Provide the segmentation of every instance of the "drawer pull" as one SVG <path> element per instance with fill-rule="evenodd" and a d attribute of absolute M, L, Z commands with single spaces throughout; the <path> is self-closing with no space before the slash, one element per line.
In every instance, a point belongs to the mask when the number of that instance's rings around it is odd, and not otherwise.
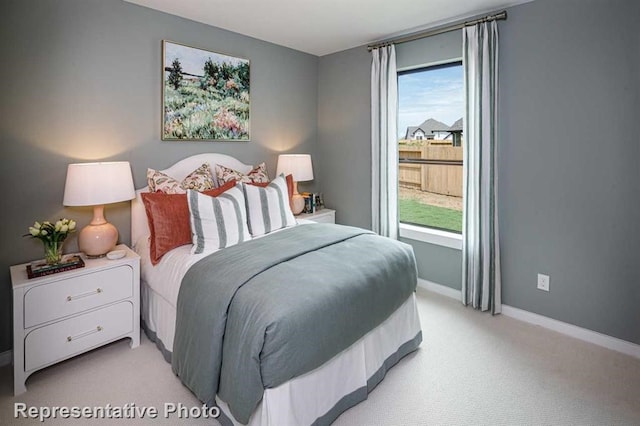
<path fill-rule="evenodd" d="M 89 296 L 102 293 L 104 291 L 100 288 L 96 288 L 98 289 L 91 291 L 72 296 L 67 296 L 66 300 L 69 302 L 73 300 L 74 300 Z"/>
<path fill-rule="evenodd" d="M 103 327 L 99 326 L 98 325 L 95 329 L 79 334 L 75 336 L 68 336 L 67 338 L 67 342 L 71 342 L 74 340 L 76 340 L 101 331 L 103 330 Z"/>

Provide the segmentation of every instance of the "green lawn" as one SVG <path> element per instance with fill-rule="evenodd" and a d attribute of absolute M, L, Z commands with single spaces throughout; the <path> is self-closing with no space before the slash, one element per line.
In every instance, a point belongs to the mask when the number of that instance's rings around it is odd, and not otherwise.
<path fill-rule="evenodd" d="M 399 217 L 401 222 L 410 223 L 448 230 L 459 233 L 462 232 L 462 211 L 424 204 L 412 199 L 399 200 Z"/>

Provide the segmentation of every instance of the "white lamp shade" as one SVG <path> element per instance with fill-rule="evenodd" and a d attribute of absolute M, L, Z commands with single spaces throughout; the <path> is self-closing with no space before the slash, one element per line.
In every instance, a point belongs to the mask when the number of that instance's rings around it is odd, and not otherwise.
<path fill-rule="evenodd" d="M 277 170 L 276 174 L 278 175 L 282 174 L 286 175 L 291 174 L 294 181 L 309 181 L 314 179 L 311 158 L 310 154 L 283 154 L 278 156 Z"/>
<path fill-rule="evenodd" d="M 66 206 L 95 206 L 131 200 L 135 197 L 135 193 L 130 164 L 126 162 L 77 163 L 68 165 L 63 203 Z"/>

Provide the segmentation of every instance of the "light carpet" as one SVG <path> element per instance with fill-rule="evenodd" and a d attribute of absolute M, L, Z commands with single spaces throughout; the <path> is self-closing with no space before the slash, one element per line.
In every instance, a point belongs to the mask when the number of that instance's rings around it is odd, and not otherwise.
<path fill-rule="evenodd" d="M 342 414 L 334 424 L 339 426 L 366 425 L 640 425 L 640 360 L 506 317 L 489 315 L 465 308 L 458 302 L 420 289 L 417 297 L 424 338 L 420 349 L 406 357 L 388 373 L 386 378 L 369 396 L 368 400 Z M 39 424 L 34 420 L 17 420 L 13 418 L 14 402 L 23 402 L 30 406 L 121 406 L 133 403 L 139 407 L 156 407 L 161 414 L 165 403 L 183 404 L 188 407 L 201 405 L 173 374 L 154 345 L 143 335 L 140 348 L 129 350 L 128 340 L 119 341 L 33 374 L 27 381 L 27 393 L 14 398 L 12 394 L 12 372 L 10 367 L 0 368 L 0 425 Z M 44 424 L 218 424 L 206 419 L 178 419 L 173 416 L 167 419 L 110 420 L 49 420 Z"/>

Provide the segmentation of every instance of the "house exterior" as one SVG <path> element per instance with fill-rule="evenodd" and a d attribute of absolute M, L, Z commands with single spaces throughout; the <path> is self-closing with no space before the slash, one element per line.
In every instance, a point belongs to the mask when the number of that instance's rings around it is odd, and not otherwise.
<path fill-rule="evenodd" d="M 445 141 L 451 141 L 454 146 L 461 146 L 461 141 L 463 126 L 463 119 L 461 118 L 450 126 L 432 118 L 429 118 L 418 126 L 409 126 L 406 131 L 404 139 L 407 140 L 422 140 Z"/>
<path fill-rule="evenodd" d="M 411 140 L 423 140 L 428 139 L 426 136 L 425 131 L 423 130 L 418 126 L 411 126 L 407 128 L 407 130 L 404 139 Z"/>
<path fill-rule="evenodd" d="M 450 126 L 449 130 L 452 136 L 453 144 L 453 146 L 462 146 L 463 121 L 463 118 L 460 118 Z"/>
<path fill-rule="evenodd" d="M 439 121 L 432 118 L 429 118 L 418 126 L 408 126 L 404 139 L 409 140 L 446 140 L 449 133 L 449 126 Z"/>

